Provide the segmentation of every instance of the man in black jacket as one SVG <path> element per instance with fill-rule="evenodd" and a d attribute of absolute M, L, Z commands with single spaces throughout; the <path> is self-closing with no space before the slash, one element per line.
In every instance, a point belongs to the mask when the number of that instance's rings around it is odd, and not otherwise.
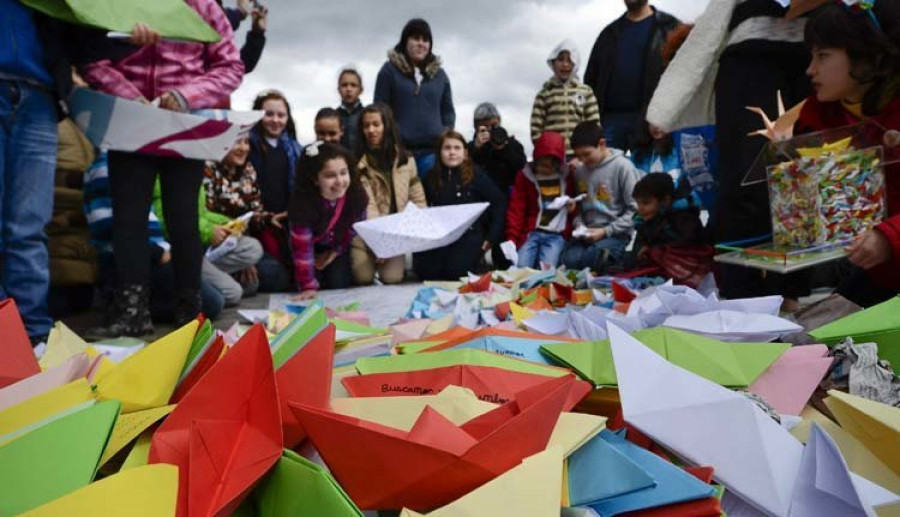
<path fill-rule="evenodd" d="M 491 178 L 508 201 L 513 183 L 517 174 L 525 167 L 527 160 L 522 144 L 507 133 L 501 126 L 501 119 L 500 114 L 496 106 L 485 101 L 477 106 L 474 113 L 474 125 L 476 132 L 472 141 L 469 145 L 469 151 L 473 160 L 487 176 Z M 492 263 L 495 269 L 507 269 L 512 265 L 504 256 L 498 243 L 492 249 Z"/>
<path fill-rule="evenodd" d="M 660 51 L 670 31 L 680 23 L 676 18 L 649 5 L 649 0 L 625 0 L 627 12 L 604 29 L 596 40 L 584 76 L 584 83 L 592 87 L 600 107 L 601 121 L 605 131 L 608 147 L 629 151 L 633 133 L 638 129 L 645 110 L 661 77 L 664 67 Z"/>

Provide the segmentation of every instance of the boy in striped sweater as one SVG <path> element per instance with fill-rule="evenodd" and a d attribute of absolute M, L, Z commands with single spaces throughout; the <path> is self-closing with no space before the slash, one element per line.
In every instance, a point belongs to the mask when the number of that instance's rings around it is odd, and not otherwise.
<path fill-rule="evenodd" d="M 575 126 L 584 121 L 599 121 L 600 117 L 598 103 L 592 89 L 578 80 L 577 75 L 580 58 L 578 51 L 571 40 L 564 40 L 551 53 L 547 60 L 547 64 L 553 70 L 554 76 L 544 83 L 534 102 L 531 119 L 531 137 L 534 142 L 546 131 L 558 132 L 565 137 L 567 155 L 571 156 L 572 151 L 570 139 Z"/>

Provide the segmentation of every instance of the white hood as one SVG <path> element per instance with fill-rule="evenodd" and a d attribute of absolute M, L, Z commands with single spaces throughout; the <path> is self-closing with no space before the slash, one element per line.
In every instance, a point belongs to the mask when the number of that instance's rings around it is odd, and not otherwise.
<path fill-rule="evenodd" d="M 551 70 L 553 69 L 553 63 L 558 57 L 560 53 L 567 51 L 570 53 L 570 57 L 574 64 L 574 67 L 572 77 L 576 77 L 579 71 L 579 67 L 581 62 L 580 58 L 580 54 L 574 42 L 570 39 L 566 39 L 559 43 L 550 54 L 547 59 L 547 63 Z"/>

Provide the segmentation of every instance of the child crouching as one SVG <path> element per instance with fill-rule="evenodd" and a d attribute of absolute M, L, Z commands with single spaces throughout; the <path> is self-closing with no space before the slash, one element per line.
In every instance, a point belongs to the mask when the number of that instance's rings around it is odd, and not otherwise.
<path fill-rule="evenodd" d="M 636 234 L 635 248 L 638 266 L 654 266 L 660 268 L 664 275 L 680 283 L 696 288 L 711 270 L 714 252 L 712 246 L 704 244 L 703 227 L 700 217 L 700 207 L 687 187 L 687 192 L 677 192 L 672 177 L 666 173 L 651 173 L 642 178 L 634 187 L 633 196 L 637 204 L 637 213 L 634 218 Z"/>
<path fill-rule="evenodd" d="M 347 151 L 337 144 L 316 142 L 305 149 L 298 163 L 298 175 L 295 190 L 291 198 L 289 216 L 295 273 L 295 277 L 300 293 L 296 298 L 301 300 L 314 298 L 319 288 L 336 289 L 345 288 L 351 285 L 351 266 L 349 252 L 349 246 L 355 234 L 352 224 L 364 220 L 368 199 L 359 177 L 355 163 Z"/>

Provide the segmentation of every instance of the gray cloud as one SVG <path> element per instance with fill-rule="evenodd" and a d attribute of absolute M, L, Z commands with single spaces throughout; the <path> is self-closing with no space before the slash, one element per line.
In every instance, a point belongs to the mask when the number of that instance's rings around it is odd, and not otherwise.
<path fill-rule="evenodd" d="M 265 51 L 257 69 L 246 77 L 233 99 L 234 109 L 248 109 L 256 93 L 267 88 L 277 88 L 285 92 L 292 104 L 301 143 L 313 139 L 313 117 L 318 108 L 340 104 L 336 89 L 337 72 L 344 64 L 355 63 L 361 71 L 366 89 L 362 102 L 370 103 L 376 75 L 385 60 L 387 49 L 396 44 L 405 21 L 414 17 L 424 17 L 432 25 L 435 53 L 441 56 L 452 84 L 457 115 L 457 128 L 467 135 L 472 133 L 472 113 L 478 102 L 491 101 L 499 106 L 505 126 L 529 147 L 529 117 L 534 96 L 551 73 L 544 60 L 558 41 L 569 38 L 575 41 L 585 62 L 600 30 L 624 12 L 622 0 L 490 1 L 458 0 L 454 2 L 411 0 L 380 2 L 357 0 L 334 2 L 298 2 L 290 0 L 262 0 L 269 8 L 270 17 Z M 686 21 L 693 21 L 702 11 L 709 0 L 656 0 L 652 4 Z M 238 44 L 243 44 L 243 26 L 237 37 Z"/>

